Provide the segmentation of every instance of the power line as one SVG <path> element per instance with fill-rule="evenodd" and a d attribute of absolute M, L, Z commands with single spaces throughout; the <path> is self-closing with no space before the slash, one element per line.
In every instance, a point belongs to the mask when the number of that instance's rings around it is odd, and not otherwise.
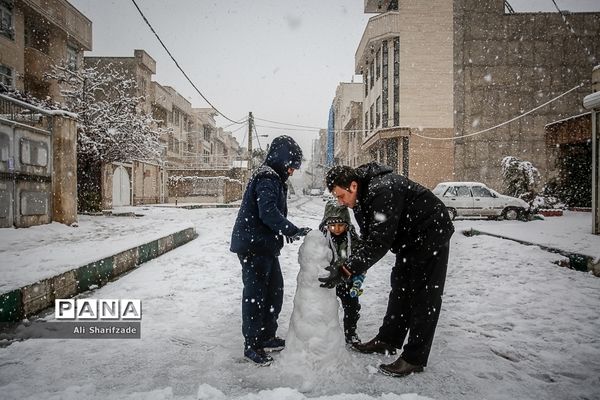
<path fill-rule="evenodd" d="M 318 129 L 325 129 L 323 128 L 311 126 L 301 125 L 287 123 L 279 122 L 271 120 L 264 119 L 256 117 L 253 117 L 257 120 L 259 120 L 263 121 L 277 124 L 282 125 L 297 127 L 303 128 Z"/>
<path fill-rule="evenodd" d="M 240 124 L 245 124 L 247 121 L 247 117 L 243 117 L 239 119 L 237 120 L 239 121 L 230 124 L 224 127 L 223 128 L 223 129 L 227 129 L 229 127 L 233 125 Z"/>
<path fill-rule="evenodd" d="M 416 133 L 410 132 L 414 135 L 424 139 L 433 140 L 454 140 L 468 137 L 477 135 L 493 130 L 522 118 L 523 117 L 555 101 L 573 91 L 584 86 L 584 83 L 581 83 L 576 86 L 563 93 L 544 103 L 539 106 L 532 109 L 520 115 L 509 120 L 489 128 L 476 132 L 464 135 L 457 136 L 446 138 L 428 137 Z"/>
<path fill-rule="evenodd" d="M 308 132 L 317 132 L 320 130 L 318 129 L 299 129 L 280 127 L 276 126 L 262 125 L 258 125 L 254 124 L 254 126 L 258 126 L 264 128 L 276 129 L 288 131 Z"/>
<path fill-rule="evenodd" d="M 141 10 L 135 0 L 131 0 L 134 5 L 145 22 L 153 33 L 164 49 L 168 54 L 177 67 L 182 73 L 188 81 L 201 97 L 219 114 L 224 118 L 231 122 L 235 124 L 242 123 L 242 122 L 231 119 L 224 114 L 215 107 L 202 93 L 196 86 L 188 76 L 171 53 Z"/>
<path fill-rule="evenodd" d="M 553 3 L 555 7 L 560 15 L 568 30 L 574 35 L 576 40 L 581 46 L 587 54 L 588 58 L 588 61 L 593 64 L 595 59 L 591 52 L 587 47 L 582 41 L 580 37 L 576 35 L 575 31 L 571 25 L 566 18 L 566 16 L 564 12 L 560 9 L 555 0 L 552 0 Z"/>

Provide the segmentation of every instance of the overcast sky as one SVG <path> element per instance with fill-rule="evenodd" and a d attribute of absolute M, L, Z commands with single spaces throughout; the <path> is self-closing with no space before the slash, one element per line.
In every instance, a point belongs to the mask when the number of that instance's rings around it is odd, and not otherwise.
<path fill-rule="evenodd" d="M 171 52 L 199 89 L 222 113 L 235 120 L 245 118 L 250 110 L 255 117 L 300 125 L 326 127 L 329 108 L 339 82 L 350 82 L 353 78 L 355 52 L 370 14 L 364 14 L 364 0 L 177 0 L 137 0 L 138 4 Z M 143 21 L 130 0 L 68 0 L 93 22 L 93 51 L 85 55 L 110 56 L 133 56 L 133 49 L 144 49 L 157 61 L 157 70 L 154 80 L 163 85 L 172 86 L 196 107 L 208 106 L 183 77 Z M 299 141 L 307 156 L 316 133 L 312 131 L 281 130 L 266 127 L 275 124 L 255 120 L 259 134 L 269 134 L 269 138 L 261 138 L 262 145 L 283 133 L 289 134 Z M 556 11 L 551 0 L 509 0 L 515 11 Z M 573 11 L 600 11 L 600 2 L 596 0 L 555 0 L 561 8 Z M 245 136 L 243 128 L 234 134 L 240 141 Z M 229 124 L 225 119 L 216 118 L 220 127 Z"/>

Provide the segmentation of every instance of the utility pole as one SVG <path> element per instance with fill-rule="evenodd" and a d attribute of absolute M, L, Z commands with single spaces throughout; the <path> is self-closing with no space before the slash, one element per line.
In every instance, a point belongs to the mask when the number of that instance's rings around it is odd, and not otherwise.
<path fill-rule="evenodd" d="M 248 121 L 248 170 L 252 172 L 253 166 L 253 154 L 252 141 L 253 125 L 253 123 L 254 125 L 252 112 L 249 112 Z"/>

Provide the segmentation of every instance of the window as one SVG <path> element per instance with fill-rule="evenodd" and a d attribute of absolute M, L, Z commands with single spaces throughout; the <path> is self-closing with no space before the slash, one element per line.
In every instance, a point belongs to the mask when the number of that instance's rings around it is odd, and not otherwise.
<path fill-rule="evenodd" d="M 77 70 L 78 66 L 78 49 L 70 45 L 67 45 L 66 50 L 66 60 L 67 68 L 71 71 L 73 71 Z"/>
<path fill-rule="evenodd" d="M 453 186 L 448 189 L 444 195 L 444 197 L 470 197 L 471 195 L 469 188 L 470 187 L 464 186 Z"/>
<path fill-rule="evenodd" d="M 365 137 L 366 137 L 369 130 L 368 122 L 369 120 L 369 111 L 365 112 L 364 127 L 365 133 Z"/>
<path fill-rule="evenodd" d="M 367 62 L 367 67 L 365 73 L 364 80 L 365 90 L 364 94 L 366 98 L 367 97 L 369 89 L 369 67 Z"/>
<path fill-rule="evenodd" d="M 375 104 L 376 108 L 375 126 L 378 127 L 380 126 L 380 111 L 381 97 L 378 97 Z"/>
<path fill-rule="evenodd" d="M 371 89 L 373 88 L 375 79 L 374 75 L 374 69 L 375 59 L 370 65 L 369 75 L 370 81 L 370 85 L 369 85 Z"/>
<path fill-rule="evenodd" d="M 381 49 L 378 49 L 376 53 L 376 79 L 379 79 L 381 75 Z"/>
<path fill-rule="evenodd" d="M 3 84 L 8 87 L 12 87 L 14 86 L 13 81 L 13 74 L 12 69 L 6 66 L 2 65 L 0 65 L 0 83 Z"/>
<path fill-rule="evenodd" d="M 203 128 L 204 128 L 203 132 L 204 136 L 204 140 L 210 142 L 211 138 L 211 127 L 208 125 L 204 125 Z"/>
<path fill-rule="evenodd" d="M 472 187 L 473 197 L 493 197 L 490 191 L 486 188 L 479 186 L 474 186 Z"/>
<path fill-rule="evenodd" d="M 371 104 L 370 109 L 370 113 L 369 118 L 370 116 L 369 122 L 369 126 L 370 130 L 373 130 L 374 128 L 374 106 L 375 105 Z"/>
<path fill-rule="evenodd" d="M 12 10 L 12 6 L 4 2 L 0 2 L 0 34 L 10 39 L 14 39 L 13 15 Z"/>
<path fill-rule="evenodd" d="M 382 45 L 382 70 L 383 68 L 382 77 L 382 127 L 388 127 L 388 42 L 383 40 Z"/>
<path fill-rule="evenodd" d="M 49 54 L 49 44 L 50 40 L 49 36 L 49 31 L 42 26 L 38 25 L 33 21 L 26 19 L 25 24 L 24 39 L 26 47 L 33 48 L 45 54 Z"/>
<path fill-rule="evenodd" d="M 395 37 L 393 43 L 393 100 L 393 122 L 394 126 L 398 126 L 400 124 L 399 119 L 399 56 L 399 38 Z"/>

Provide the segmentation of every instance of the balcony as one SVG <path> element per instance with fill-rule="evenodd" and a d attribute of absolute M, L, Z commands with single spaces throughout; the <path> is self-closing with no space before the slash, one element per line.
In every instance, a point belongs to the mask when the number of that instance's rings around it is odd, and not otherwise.
<path fill-rule="evenodd" d="M 25 75 L 33 78 L 39 81 L 43 80 L 44 73 L 50 72 L 54 63 L 50 56 L 38 50 L 31 47 L 25 47 L 24 51 L 24 55 Z"/>
<path fill-rule="evenodd" d="M 153 102 L 162 108 L 167 112 L 171 112 L 173 106 L 171 93 L 158 83 L 152 80 L 152 87 L 154 92 L 153 97 Z"/>
<path fill-rule="evenodd" d="M 380 41 L 396 36 L 399 36 L 401 21 L 399 12 L 387 12 L 370 18 L 364 31 L 362 37 L 355 55 L 355 74 L 361 74 L 364 70 L 366 65 L 366 61 L 373 57 L 369 54 L 371 49 L 377 47 Z"/>
<path fill-rule="evenodd" d="M 42 16 L 48 21 L 53 24 L 58 28 L 64 31 L 67 35 L 73 39 L 85 50 L 92 51 L 92 22 L 74 7 L 65 0 L 24 0 L 23 2 L 36 13 Z"/>

